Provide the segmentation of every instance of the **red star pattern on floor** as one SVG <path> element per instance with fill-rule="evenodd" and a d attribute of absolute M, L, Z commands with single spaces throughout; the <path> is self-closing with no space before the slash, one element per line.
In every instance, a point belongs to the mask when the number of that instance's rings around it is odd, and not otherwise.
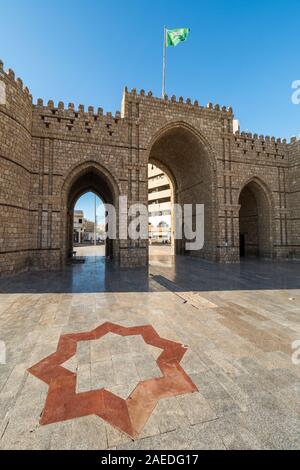
<path fill-rule="evenodd" d="M 126 327 L 107 322 L 89 332 L 76 333 L 61 335 L 56 352 L 43 359 L 27 371 L 46 383 L 49 387 L 45 405 L 40 422 L 43 425 L 81 417 L 93 414 L 99 416 L 113 426 L 126 433 L 135 440 L 141 432 L 159 400 L 166 397 L 170 397 L 198 391 L 196 386 L 182 368 L 180 362 L 187 350 L 182 344 L 162 338 L 158 334 L 151 325 L 130 327 Z M 162 376 L 139 382 L 134 390 L 126 400 L 108 391 L 104 388 L 76 394 L 76 385 L 77 375 L 61 365 L 67 361 L 76 354 L 77 343 L 81 341 L 91 341 L 99 339 L 110 332 L 122 336 L 141 335 L 146 344 L 163 349 L 156 361 L 162 373 Z"/>

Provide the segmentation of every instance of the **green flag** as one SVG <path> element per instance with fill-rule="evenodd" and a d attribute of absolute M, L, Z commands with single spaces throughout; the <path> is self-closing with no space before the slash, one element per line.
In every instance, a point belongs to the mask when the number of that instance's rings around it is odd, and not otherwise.
<path fill-rule="evenodd" d="M 166 47 L 173 46 L 175 46 L 181 42 L 186 41 L 190 31 L 190 28 L 176 28 L 178 29 L 173 29 L 171 30 L 167 29 L 166 32 Z"/>

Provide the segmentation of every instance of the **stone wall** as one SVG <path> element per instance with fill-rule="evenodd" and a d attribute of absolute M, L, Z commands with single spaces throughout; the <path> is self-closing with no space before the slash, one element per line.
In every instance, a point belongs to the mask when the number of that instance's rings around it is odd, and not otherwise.
<path fill-rule="evenodd" d="M 2 98 L 0 106 L 0 212 L 1 216 L 0 233 L 0 273 L 9 273 L 22 270 L 27 268 L 30 253 L 29 248 L 29 224 L 30 212 L 29 203 L 31 187 L 31 176 L 32 172 L 31 161 L 31 136 L 32 114 L 32 99 L 27 88 L 24 88 L 21 79 L 16 79 L 13 71 L 4 72 L 2 62 L 0 62 L 0 79 L 2 86 Z"/>
<path fill-rule="evenodd" d="M 287 215 L 287 239 L 288 239 L 286 255 L 290 258 L 300 257 L 300 140 L 293 138 L 290 145 L 288 147 L 289 163 L 287 183 L 286 194 L 282 194 L 282 198 L 286 203 L 289 209 Z"/>
<path fill-rule="evenodd" d="M 233 109 L 210 104 L 203 106 L 181 98 L 159 99 L 149 93 L 124 90 L 121 111 L 113 115 L 98 108 L 79 106 L 77 110 L 72 103 L 65 107 L 61 101 L 56 106 L 51 100 L 46 104 L 40 99 L 34 105 L 29 93 L 20 80 L 15 81 L 13 71 L 5 72 L 0 64 L 0 77 L 2 96 L 4 83 L 6 100 L 0 106 L 0 210 L 2 223 L 0 227 L 0 273 L 5 274 L 25 269 L 57 269 L 65 263 L 69 249 L 70 215 L 75 199 L 85 191 L 92 189 L 109 202 L 117 204 L 119 195 L 127 195 L 129 205 L 139 202 L 147 204 L 148 196 L 147 163 L 152 160 L 165 171 L 173 182 L 175 202 L 205 204 L 205 244 L 203 250 L 187 253 L 223 262 L 239 262 L 240 206 L 239 197 L 243 188 L 252 183 L 255 198 L 264 197 L 264 222 L 268 228 L 268 257 L 299 257 L 299 201 L 300 181 L 299 177 L 300 143 L 294 140 L 289 144 L 284 140 L 243 133 L 233 133 Z M 122 266 L 140 266 L 148 263 L 148 241 L 124 239 L 111 243 L 112 257 Z M 184 243 L 178 243 L 176 252 L 184 253 Z"/>

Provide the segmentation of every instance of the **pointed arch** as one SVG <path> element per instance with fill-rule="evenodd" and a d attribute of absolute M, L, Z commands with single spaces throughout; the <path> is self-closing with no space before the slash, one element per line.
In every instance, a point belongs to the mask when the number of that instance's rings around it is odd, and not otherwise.
<path fill-rule="evenodd" d="M 75 182 L 81 177 L 89 173 L 93 173 L 101 178 L 108 183 L 110 189 L 115 199 L 117 199 L 119 195 L 119 189 L 117 181 L 115 177 L 104 166 L 93 160 L 89 160 L 77 165 L 71 169 L 65 178 L 62 187 L 61 196 L 62 194 L 62 203 L 64 203 L 70 189 Z"/>
<path fill-rule="evenodd" d="M 274 210 L 274 204 L 272 195 L 267 185 L 261 177 L 253 176 L 244 181 L 238 196 L 238 202 L 240 206 L 239 215 L 239 222 L 240 256 L 257 256 L 267 258 L 272 257 L 273 253 L 273 237 L 272 222 Z"/>
<path fill-rule="evenodd" d="M 217 259 L 217 234 L 218 230 L 217 205 L 217 194 L 216 159 L 213 148 L 204 135 L 187 122 L 181 121 L 172 121 L 158 130 L 149 140 L 147 152 L 147 162 L 153 162 L 168 175 L 173 183 L 175 195 L 174 201 L 182 206 L 186 204 L 192 205 L 193 209 L 191 221 L 194 228 L 197 220 L 197 204 L 204 204 L 204 225 L 205 239 L 203 249 L 195 251 L 186 252 L 186 239 L 176 242 L 176 253 L 194 255 L 215 260 Z"/>
<path fill-rule="evenodd" d="M 159 129 L 150 139 L 147 146 L 148 160 L 149 161 L 151 150 L 154 144 L 165 134 L 172 130 L 183 129 L 189 132 L 198 139 L 199 143 L 202 145 L 206 152 L 213 170 L 216 171 L 217 167 L 217 160 L 214 149 L 206 137 L 192 125 L 184 121 L 172 121 L 167 124 Z"/>
<path fill-rule="evenodd" d="M 96 161 L 90 160 L 73 167 L 67 175 L 63 183 L 61 191 L 61 205 L 62 209 L 61 216 L 61 263 L 64 263 L 72 249 L 73 217 L 73 212 L 75 204 L 79 197 L 88 191 L 92 191 L 102 199 L 105 204 L 113 204 L 118 213 L 118 204 L 120 191 L 117 181 L 111 173 L 104 167 Z M 106 256 L 117 258 L 118 250 L 118 240 L 107 240 L 106 247 Z"/>
<path fill-rule="evenodd" d="M 252 183 L 254 183 L 258 185 L 265 194 L 268 199 L 273 212 L 274 206 L 274 201 L 272 193 L 269 187 L 265 181 L 259 176 L 255 175 L 252 176 L 247 178 L 246 178 L 241 185 L 240 191 L 239 191 L 237 199 L 238 200 L 243 189 L 248 185 Z"/>

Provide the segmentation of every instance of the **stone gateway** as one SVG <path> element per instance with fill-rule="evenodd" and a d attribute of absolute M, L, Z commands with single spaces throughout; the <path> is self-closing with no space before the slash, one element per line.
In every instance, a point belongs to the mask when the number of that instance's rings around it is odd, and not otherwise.
<path fill-rule="evenodd" d="M 40 98 L 36 104 L 20 79 L 16 79 L 13 70 L 5 72 L 0 61 L 1 100 L 0 105 L 0 274 L 4 275 L 22 270 L 58 269 L 64 265 L 72 248 L 73 209 L 78 198 L 88 190 L 95 191 L 105 202 L 114 204 L 117 210 L 119 196 L 127 196 L 129 205 L 139 202 L 148 205 L 148 162 L 153 163 L 165 171 L 173 183 L 174 203 L 205 204 L 205 243 L 203 249 L 192 253 L 186 253 L 184 240 L 176 242 L 176 253 L 197 256 L 220 262 L 239 262 L 241 256 L 259 256 L 269 258 L 300 258 L 300 141 L 294 138 L 288 143 L 284 140 L 233 131 L 233 109 L 210 104 L 204 107 L 195 102 L 174 97 L 159 99 L 149 93 L 124 90 L 121 111 L 114 115 L 80 105 L 77 110 L 71 102 L 66 108 L 61 101 L 56 105 L 50 100 L 46 106 Z M 126 240 L 118 238 L 107 242 L 107 254 L 123 267 L 144 266 L 148 263 L 148 240 Z"/>

